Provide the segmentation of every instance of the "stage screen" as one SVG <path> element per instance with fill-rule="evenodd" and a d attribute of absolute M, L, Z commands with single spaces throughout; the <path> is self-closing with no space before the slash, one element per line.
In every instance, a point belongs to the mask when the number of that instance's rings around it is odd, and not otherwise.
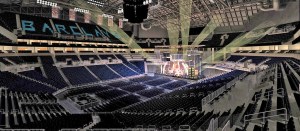
<path fill-rule="evenodd" d="M 183 61 L 168 61 L 167 63 L 166 61 L 163 67 L 163 74 L 174 76 L 180 77 L 184 77 L 188 76 L 188 71 L 189 67 L 187 63 Z"/>

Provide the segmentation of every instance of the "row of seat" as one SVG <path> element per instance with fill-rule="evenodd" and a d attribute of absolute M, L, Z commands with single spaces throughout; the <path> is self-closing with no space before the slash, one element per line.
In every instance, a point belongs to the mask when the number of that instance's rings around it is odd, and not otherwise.
<path fill-rule="evenodd" d="M 86 112 L 101 111 L 111 111 L 119 109 L 126 106 L 117 106 L 112 102 L 119 103 L 125 103 L 127 102 L 129 98 L 133 98 L 133 103 L 139 102 L 141 101 L 140 97 L 143 98 L 150 98 L 156 96 L 160 94 L 165 93 L 165 89 L 164 88 L 156 87 L 148 87 L 145 84 L 133 81 L 136 79 L 143 79 L 147 78 L 151 79 L 155 77 L 145 76 L 140 76 L 129 80 L 119 80 L 111 81 L 101 85 L 93 85 L 78 87 L 70 89 L 69 89 L 64 93 L 63 98 L 71 97 L 75 97 L 82 94 L 87 94 L 94 95 L 99 99 L 100 105 L 96 106 L 89 107 L 89 109 L 85 109 Z M 175 88 L 173 87 L 169 87 L 169 86 L 173 86 L 172 84 L 168 85 L 166 85 L 165 88 Z M 182 80 L 181 79 L 181 84 L 185 84 L 186 82 Z M 173 85 L 179 87 L 180 84 L 175 84 Z M 127 106 L 131 104 L 125 104 Z M 114 107 L 112 108 L 108 108 L 106 107 Z M 125 98 L 127 99 L 122 99 Z"/>
<path fill-rule="evenodd" d="M 52 125 L 53 120 L 63 120 L 69 117 L 75 118 L 79 118 L 78 116 L 69 114 L 63 107 L 56 102 L 56 98 L 51 94 L 39 93 L 38 94 L 34 93 L 28 93 L 16 91 L 13 91 L 7 88 L 0 88 L 1 100 L 0 124 L 2 128 L 18 129 L 22 128 L 23 129 L 45 129 L 51 131 L 54 129 L 68 128 L 67 123 L 64 123 L 61 127 Z M 88 123 L 92 121 L 91 115 L 85 115 L 90 117 L 89 121 L 84 120 Z M 48 123 L 48 125 L 44 124 L 43 126 L 38 125 L 37 123 L 43 124 L 42 123 Z M 73 125 L 70 127 L 73 128 L 77 126 Z M 84 127 L 83 123 L 80 127 Z M 79 123 L 76 120 L 75 123 Z"/>
<path fill-rule="evenodd" d="M 142 73 L 139 68 L 135 67 L 136 71 L 130 69 L 123 64 L 104 65 L 88 66 L 87 70 L 84 66 L 78 67 L 73 67 L 61 68 L 62 73 L 61 75 L 59 67 L 54 66 L 54 61 L 51 56 L 15 56 L 11 57 L 1 57 L 0 62 L 11 65 L 11 61 L 17 64 L 28 63 L 37 63 L 39 58 L 43 66 L 40 68 L 38 67 L 33 70 L 22 72 L 20 74 L 48 84 L 53 86 L 59 89 L 63 88 L 67 86 L 66 82 L 62 75 L 65 75 L 67 80 L 73 85 L 77 85 L 95 82 L 98 81 L 97 77 L 102 80 L 106 80 L 129 76 L 137 75 L 140 73 Z M 66 61 L 66 59 L 70 59 L 74 61 L 78 61 L 80 59 L 75 55 L 55 55 L 57 61 Z M 129 62 L 125 59 L 121 59 L 129 65 L 127 66 L 136 67 Z M 112 57 L 116 59 L 115 55 L 99 55 L 106 58 L 108 57 Z M 88 54 L 85 58 L 90 58 Z M 96 59 L 95 55 L 90 55 Z M 42 68 L 45 74 L 42 73 L 41 68 Z M 117 55 L 121 58 L 124 58 L 120 55 Z M 92 71 L 93 75 L 88 69 Z M 97 75 L 95 78 L 94 74 Z"/>
<path fill-rule="evenodd" d="M 40 56 L 40 57 L 42 64 L 43 67 L 46 75 L 48 79 L 50 79 L 58 83 L 61 86 L 57 86 L 57 88 L 62 88 L 68 85 L 66 83 L 65 81 L 57 68 L 58 67 L 53 66 L 54 62 L 51 56 Z"/>
<path fill-rule="evenodd" d="M 95 82 L 98 81 L 85 67 L 79 66 L 81 67 L 74 67 L 62 68 L 62 71 L 67 78 L 73 86 L 74 85 L 78 85 L 82 84 Z"/>
<path fill-rule="evenodd" d="M 47 85 L 43 84 L 42 83 L 37 81 L 33 81 L 31 80 L 20 76 L 9 72 L 0 72 L 0 86 L 6 87 L 12 90 L 26 92 L 31 92 L 35 93 L 40 92 L 52 93 L 56 91 L 57 90 Z"/>
<path fill-rule="evenodd" d="M 145 72 L 143 68 L 144 68 L 144 66 L 143 62 L 137 61 L 136 63 L 132 63 L 128 61 L 127 60 L 127 59 L 122 56 L 123 55 L 117 54 L 116 57 L 121 60 L 122 60 L 123 64 L 124 64 L 134 70 L 141 74 L 143 74 Z"/>
<path fill-rule="evenodd" d="M 140 97 L 135 95 L 131 95 L 133 94 L 129 95 L 125 95 L 121 97 L 119 97 L 116 99 L 111 100 L 93 107 L 86 109 L 84 110 L 87 112 L 109 112 L 117 110 L 127 106 L 131 105 L 135 103 L 140 102 Z"/>
<path fill-rule="evenodd" d="M 267 61 L 263 64 L 269 65 L 272 65 L 277 64 L 287 59 L 284 57 L 271 57 L 255 56 L 248 56 L 236 55 L 232 55 L 225 61 L 236 62 L 244 62 L 248 60 L 252 60 L 252 63 L 257 64 L 258 64 L 266 60 L 267 60 Z M 268 60 L 266 59 L 270 59 Z"/>
<path fill-rule="evenodd" d="M 144 83 L 144 84 L 153 86 L 157 86 L 170 82 L 171 80 L 167 78 L 161 78 L 157 79 L 150 81 Z"/>

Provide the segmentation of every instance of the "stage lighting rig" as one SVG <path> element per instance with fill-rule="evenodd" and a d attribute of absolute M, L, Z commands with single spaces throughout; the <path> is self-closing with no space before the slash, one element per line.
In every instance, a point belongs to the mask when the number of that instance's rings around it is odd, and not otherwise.
<path fill-rule="evenodd" d="M 148 15 L 149 5 L 152 1 L 153 0 L 124 0 L 123 8 L 124 12 L 124 17 L 130 21 L 128 22 L 135 23 L 141 23 L 145 20 L 143 19 L 147 19 Z"/>

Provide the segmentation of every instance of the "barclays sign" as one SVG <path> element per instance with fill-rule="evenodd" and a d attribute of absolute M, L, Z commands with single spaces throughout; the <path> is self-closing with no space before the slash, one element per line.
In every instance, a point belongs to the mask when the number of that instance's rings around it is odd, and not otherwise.
<path fill-rule="evenodd" d="M 69 35 L 80 36 L 82 35 L 87 36 L 99 38 L 104 38 L 110 41 L 112 40 L 110 39 L 119 39 L 120 37 L 117 33 L 113 32 L 109 32 L 96 25 L 89 24 L 87 28 L 87 26 L 83 27 L 78 24 L 80 26 L 78 27 L 74 22 L 73 25 L 63 24 L 59 24 L 54 22 L 54 27 L 57 32 L 61 34 Z M 21 20 L 21 24 L 22 30 L 23 30 L 28 33 L 37 34 L 47 34 L 52 35 L 54 34 L 54 30 L 49 22 L 38 23 L 32 20 Z"/>

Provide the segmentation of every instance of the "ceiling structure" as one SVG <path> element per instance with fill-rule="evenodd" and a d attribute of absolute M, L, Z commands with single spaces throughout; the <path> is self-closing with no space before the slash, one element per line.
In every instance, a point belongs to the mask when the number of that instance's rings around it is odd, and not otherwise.
<path fill-rule="evenodd" d="M 219 24 L 219 26 L 227 26 L 244 25 L 250 17 L 257 13 L 259 13 L 259 9 L 262 4 L 266 8 L 271 8 L 273 3 L 272 0 L 193 0 L 192 2 L 191 23 L 191 27 L 200 27 L 204 26 L 212 20 Z M 159 26 L 167 29 L 167 19 L 178 19 L 173 24 L 178 26 L 173 28 L 180 28 L 180 15 L 179 0 L 153 0 L 153 2 L 150 6 L 148 18 L 144 23 L 151 23 L 152 26 Z M 122 8 L 123 0 L 105 0 L 109 6 L 98 7 L 102 10 L 110 14 L 117 14 L 119 8 Z"/>
<path fill-rule="evenodd" d="M 190 25 L 192 27 L 202 27 L 211 21 L 219 24 L 219 26 L 234 26 L 245 25 L 252 16 L 260 12 L 260 8 L 263 6 L 265 8 L 272 8 L 273 4 L 273 0 L 192 0 L 192 11 L 190 16 L 191 20 Z M 168 19 L 175 19 L 173 24 L 179 26 L 174 26 L 174 29 L 180 29 L 180 15 L 179 0 L 152 0 L 149 11 L 148 18 L 144 23 L 151 24 L 151 26 L 159 26 L 163 28 L 167 28 L 167 23 Z M 117 12 L 123 5 L 123 0 L 94 0 L 105 3 L 103 6 L 99 7 L 104 13 L 112 15 L 116 18 L 122 17 L 124 15 Z M 3 0 L 12 3 L 22 3 L 22 6 L 33 5 L 37 0 Z M 64 4 L 73 8 L 71 4 L 73 0 L 47 0 L 49 1 L 56 2 L 60 4 Z M 292 1 L 288 0 L 286 1 Z"/>

